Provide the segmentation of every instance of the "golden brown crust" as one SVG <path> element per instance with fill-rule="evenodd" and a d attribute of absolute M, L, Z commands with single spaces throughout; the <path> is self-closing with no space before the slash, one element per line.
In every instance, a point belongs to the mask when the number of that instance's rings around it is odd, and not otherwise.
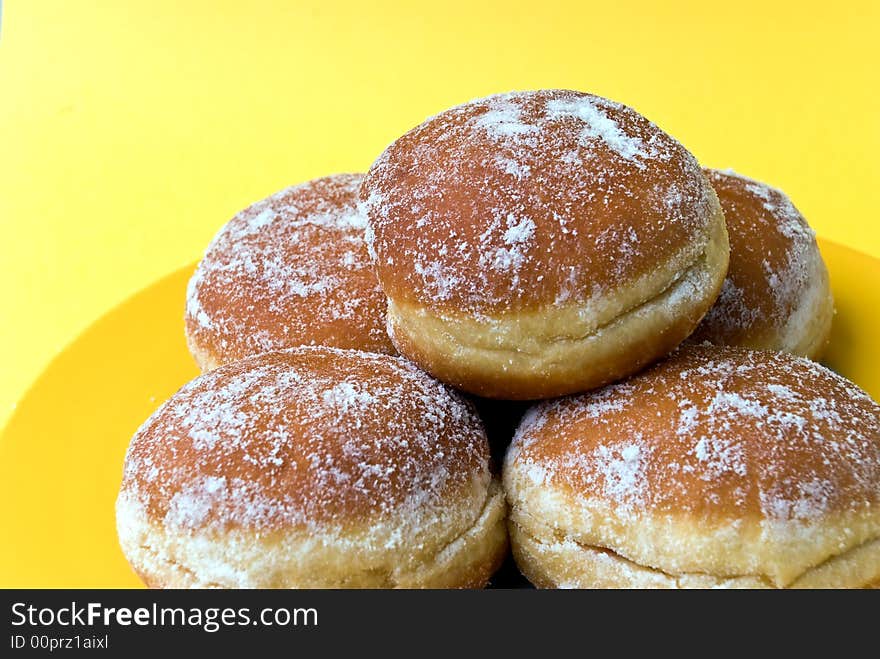
<path fill-rule="evenodd" d="M 525 400 L 582 391 L 627 375 L 667 353 L 691 333 L 717 295 L 727 267 L 728 244 L 719 202 L 696 161 L 681 145 L 631 108 L 594 96 L 562 89 L 497 95 L 442 112 L 395 141 L 371 167 L 360 190 L 369 222 L 367 236 L 388 301 L 388 330 L 396 349 L 442 380 L 482 397 Z"/>
<path fill-rule="evenodd" d="M 819 357 L 826 344 L 833 314 L 833 305 L 826 267 L 819 251 L 813 231 L 785 194 L 778 190 L 730 171 L 706 170 L 706 175 L 716 191 L 725 215 L 730 242 L 730 266 L 719 298 L 692 337 L 697 343 L 706 340 L 719 345 L 730 345 L 772 350 L 782 350 L 815 359 Z"/>
<path fill-rule="evenodd" d="M 417 501 L 441 505 L 447 493 L 458 491 L 474 478 L 487 478 L 488 447 L 481 424 L 469 403 L 401 358 L 317 347 L 266 353 L 218 368 L 188 383 L 150 417 L 134 436 L 127 453 L 123 489 L 136 493 L 151 517 L 186 525 L 272 529 L 395 514 L 400 506 Z"/>
<path fill-rule="evenodd" d="M 632 109 L 599 97 L 563 89 L 497 95 L 467 103 L 436 115 L 395 141 L 370 168 L 361 191 L 368 217 L 379 277 L 388 298 L 439 313 L 451 312 L 490 315 L 585 302 L 631 284 L 659 265 L 675 260 L 693 261 L 705 248 L 708 231 L 718 204 L 695 159 L 676 141 Z"/>
<path fill-rule="evenodd" d="M 506 543 L 504 497 L 490 470 L 488 440 L 473 407 L 460 396 L 399 357 L 321 347 L 302 347 L 257 355 L 206 373 L 182 388 L 137 430 L 128 450 L 117 507 L 117 529 L 126 556 L 148 584 L 164 586 L 281 587 L 482 587 L 502 558 Z"/>
<path fill-rule="evenodd" d="M 356 207 L 356 194 L 363 177 L 358 174 L 344 174 L 321 178 L 286 189 L 241 211 L 219 231 L 196 270 L 188 286 L 185 322 L 188 344 L 202 371 L 264 351 L 304 345 L 323 345 L 391 354 L 395 352 L 385 331 L 385 298 L 376 279 L 363 238 L 365 220 Z"/>
<path fill-rule="evenodd" d="M 783 354 L 702 345 L 682 348 L 661 364 L 629 380 L 587 395 L 546 403 L 526 419 L 518 431 L 517 459 L 552 467 L 552 483 L 578 494 L 621 496 L 608 502 L 660 514 L 690 513 L 705 519 L 782 516 L 787 519 L 800 515 L 848 509 L 856 502 L 875 503 L 880 495 L 880 407 L 853 384 L 820 365 Z M 615 490 L 617 473 L 610 466 L 632 454 L 633 486 Z M 566 469 L 561 465 L 582 457 L 576 468 Z M 815 489 L 805 489 L 807 475 L 814 480 Z M 609 465 L 598 458 L 605 455 Z"/>
<path fill-rule="evenodd" d="M 748 576 L 779 586 L 792 585 L 823 562 L 880 538 L 880 407 L 854 385 L 813 362 L 784 354 L 703 345 L 682 347 L 666 361 L 628 380 L 586 395 L 540 404 L 526 414 L 505 460 L 505 488 L 512 508 L 510 521 L 531 539 L 527 544 L 551 561 L 561 561 L 554 572 L 559 577 L 564 555 L 578 555 L 584 547 L 606 549 L 643 568 L 675 575 L 700 573 L 721 579 Z M 870 574 L 878 553 L 874 549 L 858 553 L 859 564 L 845 574 Z M 839 567 L 820 572 L 831 586 L 845 572 Z"/>

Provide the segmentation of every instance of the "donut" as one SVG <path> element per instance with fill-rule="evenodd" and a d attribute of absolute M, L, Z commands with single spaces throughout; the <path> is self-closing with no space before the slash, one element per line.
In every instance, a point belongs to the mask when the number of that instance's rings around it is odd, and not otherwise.
<path fill-rule="evenodd" d="M 319 346 L 268 352 L 228 364 L 197 377 L 171 397 L 136 432 L 127 451 L 116 509 L 117 535 L 126 558 L 146 585 L 158 588 L 354 588 L 483 587 L 506 554 L 505 504 L 499 481 L 490 471 L 487 437 L 474 411 L 459 395 L 399 357 Z"/>
<path fill-rule="evenodd" d="M 704 170 L 718 196 L 727 222 L 730 245 L 730 264 L 717 301 L 708 312 L 692 337 L 692 341 L 770 350 L 779 350 L 814 359 L 820 358 L 829 340 L 834 309 L 828 274 L 813 232 L 802 215 L 783 192 L 729 170 Z"/>
<path fill-rule="evenodd" d="M 357 192 L 363 177 L 359 174 L 341 174 L 313 180 L 281 191 L 240 211 L 216 235 L 192 276 L 187 289 L 185 326 L 188 348 L 203 371 L 258 353 L 302 345 L 322 345 L 391 354 L 395 352 L 385 330 L 385 298 L 377 282 L 363 238 L 366 221 L 357 208 Z"/>
<path fill-rule="evenodd" d="M 387 329 L 397 350 L 440 379 L 479 396 L 515 400 L 539 399 L 587 390 L 628 375 L 671 350 L 692 332 L 717 296 L 727 268 L 728 248 L 723 214 L 715 194 L 694 157 L 675 140 L 632 109 L 601 97 L 573 91 L 546 90 L 493 95 L 441 112 L 394 141 L 371 166 L 359 192 L 368 221 L 367 240 L 388 305 Z"/>
<path fill-rule="evenodd" d="M 538 587 L 605 588 L 824 588 L 880 586 L 880 407 L 855 385 L 813 361 L 787 354 L 701 344 L 682 348 L 665 361 L 628 380 L 589 393 L 538 404 L 529 411 L 517 431 L 504 464 L 504 485 L 510 508 L 509 528 L 514 556 L 522 572 Z"/>

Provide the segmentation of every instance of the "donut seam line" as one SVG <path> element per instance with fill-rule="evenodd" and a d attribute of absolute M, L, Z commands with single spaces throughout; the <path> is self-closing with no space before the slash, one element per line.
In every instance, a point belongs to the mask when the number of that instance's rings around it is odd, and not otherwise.
<path fill-rule="evenodd" d="M 746 578 L 752 578 L 758 580 L 770 588 L 774 587 L 770 581 L 765 575 L 751 574 L 741 574 L 720 576 L 706 572 L 683 572 L 679 574 L 672 573 L 657 567 L 639 563 L 608 547 L 597 545 L 593 545 L 573 539 L 570 535 L 562 533 L 558 540 L 571 543 L 583 551 L 600 553 L 610 557 L 614 561 L 620 562 L 637 569 L 667 578 L 674 582 L 677 588 L 681 588 L 681 579 L 693 576 L 710 578 L 722 585 L 725 581 Z M 540 539 L 516 522 L 510 521 L 525 535 L 534 543 L 549 549 L 549 543 Z"/>
<path fill-rule="evenodd" d="M 373 587 L 388 588 L 413 587 L 411 586 L 401 586 L 402 583 L 417 581 L 420 574 L 424 569 L 435 565 L 439 556 L 449 548 L 476 529 L 484 518 L 488 518 L 490 505 L 497 495 L 501 488 L 494 488 L 490 487 L 478 512 L 470 525 L 463 531 L 445 543 L 436 551 L 411 569 L 402 571 L 395 566 L 387 567 L 367 568 L 359 571 L 355 576 L 372 575 L 379 577 L 380 585 Z M 350 575 L 342 584 L 353 581 Z"/>
<path fill-rule="evenodd" d="M 401 582 L 416 581 L 424 568 L 432 566 L 443 552 L 479 527 L 482 521 L 491 515 L 490 507 L 492 503 L 501 493 L 501 487 L 496 484 L 489 488 L 478 512 L 469 525 L 460 533 L 445 543 L 437 550 L 410 570 L 400 571 L 393 567 L 374 567 L 362 569 L 344 579 L 342 585 L 354 581 L 359 582 L 361 576 L 370 575 L 378 578 L 379 583 L 373 587 L 386 588 L 400 587 Z M 162 552 L 151 543 L 139 543 L 138 547 L 147 555 L 148 561 L 137 561 L 142 566 L 153 565 L 162 567 L 189 577 L 189 587 L 210 588 L 221 588 L 225 586 L 218 582 L 203 582 L 194 571 L 179 560 L 167 556 L 167 552 Z M 152 568 L 150 577 L 156 577 L 158 571 Z"/>
<path fill-rule="evenodd" d="M 425 561 L 420 563 L 420 568 L 429 567 L 436 564 L 439 557 L 451 547 L 466 537 L 479 527 L 485 518 L 487 521 L 491 513 L 490 506 L 500 494 L 502 500 L 501 505 L 506 506 L 500 486 L 493 480 L 490 485 L 479 511 L 472 522 L 465 530 L 446 542 Z M 418 568 L 404 572 L 390 571 L 389 575 L 394 577 L 392 584 L 397 585 L 407 577 L 416 575 L 422 570 Z"/>
<path fill-rule="evenodd" d="M 445 543 L 433 554 L 435 558 L 439 556 L 454 544 L 477 528 L 484 519 L 488 519 L 490 512 L 490 506 L 500 494 L 503 500 L 503 494 L 500 487 L 496 485 L 494 487 L 490 486 L 488 490 L 485 498 L 478 513 L 470 525 L 463 531 Z M 502 505 L 507 505 L 502 500 Z M 495 482 L 493 479 L 492 483 L 494 486 Z"/>
<path fill-rule="evenodd" d="M 142 545 L 138 545 L 147 555 L 151 559 L 150 563 L 167 568 L 173 573 L 180 573 L 189 577 L 189 582 L 186 586 L 175 584 L 169 587 L 178 588 L 184 587 L 195 588 L 215 588 L 219 589 L 231 587 L 217 582 L 203 582 L 197 575 L 195 571 L 178 560 L 167 557 L 161 551 L 156 549 L 151 545 Z M 379 568 L 366 568 L 350 575 L 342 581 L 343 585 L 363 575 L 376 575 L 380 578 L 381 587 L 395 586 L 396 582 L 392 579 L 393 570 Z M 234 588 L 246 588 L 255 586 L 247 586 L 235 585 Z M 153 577 L 157 576 L 157 570 L 151 570 Z M 166 588 L 170 585 L 163 584 L 159 587 Z M 142 566 L 145 561 L 141 561 Z"/>
<path fill-rule="evenodd" d="M 676 274 L 664 288 L 651 297 L 639 302 L 635 303 L 604 323 L 597 325 L 593 330 L 576 337 L 552 337 L 546 343 L 556 344 L 568 342 L 575 343 L 582 343 L 593 337 L 597 337 L 616 324 L 627 321 L 633 317 L 637 316 L 643 309 L 662 298 L 672 291 L 693 275 L 697 274 L 707 262 L 706 255 L 704 251 L 692 264 L 680 272 Z"/>
<path fill-rule="evenodd" d="M 809 567 L 800 574 L 787 585 L 787 587 L 797 586 L 798 582 L 811 572 L 822 568 L 826 565 L 838 559 L 841 559 L 849 554 L 854 553 L 872 544 L 880 542 L 880 535 L 875 535 L 856 545 L 848 548 L 841 553 L 830 555 L 821 561 Z M 878 577 L 880 577 L 880 569 L 878 569 Z M 869 585 L 875 582 L 869 582 Z"/>
<path fill-rule="evenodd" d="M 547 339 L 543 346 L 564 343 L 582 343 L 593 337 L 598 337 L 605 331 L 618 323 L 628 321 L 642 310 L 660 299 L 686 280 L 692 276 L 697 276 L 708 261 L 705 250 L 688 267 L 677 273 L 663 289 L 651 297 L 638 302 L 623 310 L 617 315 L 592 329 L 580 335 L 571 337 L 554 337 Z M 468 345 L 468 348 L 482 352 L 524 354 L 530 356 L 540 356 L 541 351 L 531 351 L 494 346 L 482 346 Z M 444 323 L 455 322 L 457 318 L 434 313 L 430 314 Z M 388 319 L 399 318 L 399 313 L 392 314 L 388 313 Z M 394 323 L 394 331 L 400 328 L 401 323 Z"/>
<path fill-rule="evenodd" d="M 769 588 L 780 589 L 766 574 L 735 574 L 719 576 L 708 572 L 693 571 L 676 574 L 657 567 L 641 564 L 627 557 L 615 549 L 599 545 L 594 545 L 574 539 L 568 534 L 558 529 L 550 529 L 561 542 L 570 542 L 585 551 L 593 551 L 603 553 L 614 559 L 625 563 L 633 567 L 666 577 L 674 581 L 677 587 L 681 588 L 680 579 L 690 577 L 706 577 L 714 580 L 721 586 L 727 581 L 746 578 L 755 579 L 763 583 Z M 796 576 L 785 584 L 781 588 L 790 588 L 797 585 L 799 581 L 811 572 L 820 569 L 825 565 L 833 561 L 844 557 L 880 540 L 880 535 L 876 535 L 839 553 L 830 555 L 817 563 L 809 566 Z M 518 522 L 513 520 L 512 515 L 508 520 L 534 543 L 549 549 L 549 543 L 541 539 Z M 531 514 L 518 510 L 518 514 L 528 518 L 535 519 Z"/>

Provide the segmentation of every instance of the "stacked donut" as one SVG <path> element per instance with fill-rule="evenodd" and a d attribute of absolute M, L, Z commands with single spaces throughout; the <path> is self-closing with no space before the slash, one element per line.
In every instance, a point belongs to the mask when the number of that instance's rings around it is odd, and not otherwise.
<path fill-rule="evenodd" d="M 833 310 L 828 276 L 811 229 L 783 192 L 729 171 L 704 170 L 683 146 L 634 110 L 609 100 L 574 91 L 544 90 L 492 96 L 446 110 L 406 133 L 382 153 L 365 175 L 336 175 L 289 188 L 238 213 L 215 237 L 191 279 L 186 300 L 186 339 L 203 374 L 182 388 L 144 423 L 131 440 L 117 504 L 117 528 L 124 553 L 145 584 L 155 587 L 484 587 L 511 551 L 521 573 L 538 587 L 880 587 L 880 407 L 855 385 L 817 363 L 829 339 Z"/>

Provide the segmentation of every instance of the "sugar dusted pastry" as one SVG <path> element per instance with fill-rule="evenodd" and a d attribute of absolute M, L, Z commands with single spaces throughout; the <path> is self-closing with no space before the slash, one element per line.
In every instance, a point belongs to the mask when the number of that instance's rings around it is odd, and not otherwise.
<path fill-rule="evenodd" d="M 634 110 L 606 99 L 574 91 L 546 90 L 489 96 L 439 113 L 393 142 L 369 169 L 361 189 L 378 276 L 388 300 L 388 331 L 397 350 L 440 379 L 479 396 L 507 399 L 538 399 L 587 390 L 628 375 L 669 352 L 692 332 L 717 296 L 727 268 L 728 246 L 722 210 L 698 163 L 683 146 Z"/>

